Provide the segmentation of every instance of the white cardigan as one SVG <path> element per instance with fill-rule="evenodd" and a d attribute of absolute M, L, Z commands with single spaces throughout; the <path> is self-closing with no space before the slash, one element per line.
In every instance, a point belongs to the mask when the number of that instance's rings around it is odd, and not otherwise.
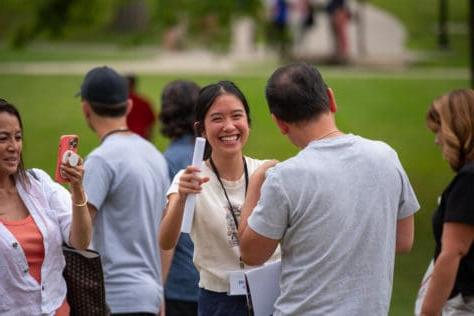
<path fill-rule="evenodd" d="M 39 229 L 43 237 L 45 254 L 41 272 L 41 285 L 28 273 L 28 264 L 22 248 L 18 242 L 6 227 L 0 222 L 0 315 L 54 315 L 56 311 L 63 303 L 66 293 L 66 284 L 62 275 L 65 264 L 65 260 L 62 251 L 62 242 L 68 242 L 72 215 L 71 197 L 67 190 L 55 182 L 43 170 L 33 169 L 34 176 L 28 173 L 31 185 L 27 190 L 17 181 L 16 187 L 21 198 Z"/>

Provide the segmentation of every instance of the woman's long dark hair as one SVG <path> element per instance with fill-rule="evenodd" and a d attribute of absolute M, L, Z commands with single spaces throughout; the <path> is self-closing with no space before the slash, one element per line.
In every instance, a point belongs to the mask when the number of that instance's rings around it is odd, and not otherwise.
<path fill-rule="evenodd" d="M 217 97 L 226 94 L 232 95 L 238 98 L 244 106 L 249 126 L 251 122 L 249 105 L 242 91 L 231 81 L 219 81 L 219 82 L 205 86 L 200 90 L 195 109 L 195 115 L 196 119 L 195 126 L 195 131 L 197 136 L 202 136 L 205 129 L 204 123 L 205 117 L 207 113 Z M 212 149 L 207 141 L 205 150 L 204 159 L 208 159 L 211 155 Z"/>
<path fill-rule="evenodd" d="M 0 113 L 7 113 L 16 117 L 18 120 L 22 133 L 22 138 L 23 136 L 23 126 L 20 114 L 14 105 L 10 103 L 6 100 L 2 98 L 0 98 Z M 25 170 L 22 156 L 22 152 L 20 152 L 20 162 L 17 169 L 16 173 L 13 176 L 14 180 L 20 182 L 22 186 L 26 188 L 27 185 L 29 185 L 29 181 Z"/>

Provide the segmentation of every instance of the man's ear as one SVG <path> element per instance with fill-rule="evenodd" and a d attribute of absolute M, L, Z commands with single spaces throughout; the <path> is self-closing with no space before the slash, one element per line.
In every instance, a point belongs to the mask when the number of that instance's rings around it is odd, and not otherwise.
<path fill-rule="evenodd" d="M 132 99 L 128 99 L 127 102 L 126 116 L 127 115 L 131 112 L 131 111 L 133 107 L 133 101 Z"/>
<path fill-rule="evenodd" d="M 288 133 L 289 128 L 287 123 L 279 119 L 273 114 L 271 114 L 272 119 L 275 123 L 279 129 L 282 134 L 285 135 Z"/>
<path fill-rule="evenodd" d="M 327 89 L 327 93 L 329 100 L 329 102 L 330 112 L 335 113 L 337 110 L 337 106 L 334 93 L 332 89 L 330 88 Z"/>

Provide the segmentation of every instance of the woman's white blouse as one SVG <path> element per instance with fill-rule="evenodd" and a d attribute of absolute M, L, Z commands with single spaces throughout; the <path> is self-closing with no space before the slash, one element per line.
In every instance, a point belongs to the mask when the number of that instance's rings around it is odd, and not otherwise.
<path fill-rule="evenodd" d="M 52 180 L 43 170 L 34 169 L 27 173 L 31 183 L 30 187 L 24 188 L 18 181 L 16 187 L 21 198 L 39 229 L 43 237 L 45 256 L 41 271 L 41 285 L 30 275 L 25 255 L 19 243 L 6 227 L 0 222 L 0 315 L 54 315 L 56 310 L 63 303 L 66 293 L 66 285 L 62 275 L 65 264 L 65 260 L 62 251 L 62 242 L 68 242 L 72 215 L 72 207 L 70 194 L 66 189 Z"/>

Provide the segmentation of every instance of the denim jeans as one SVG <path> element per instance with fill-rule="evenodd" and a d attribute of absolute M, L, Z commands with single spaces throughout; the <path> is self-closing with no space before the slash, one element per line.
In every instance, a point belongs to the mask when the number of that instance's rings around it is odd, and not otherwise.
<path fill-rule="evenodd" d="M 210 291 L 201 288 L 199 289 L 198 312 L 198 316 L 248 316 L 248 313 L 246 301 L 246 297 L 242 295 L 238 296 L 228 296 L 227 293 L 221 293 Z"/>

